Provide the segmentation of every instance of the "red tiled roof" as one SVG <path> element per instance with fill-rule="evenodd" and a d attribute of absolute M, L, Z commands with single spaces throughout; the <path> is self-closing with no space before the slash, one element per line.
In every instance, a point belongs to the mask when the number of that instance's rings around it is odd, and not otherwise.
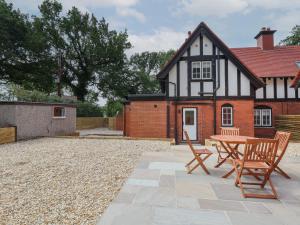
<path fill-rule="evenodd" d="M 296 88 L 298 86 L 299 88 L 300 80 L 300 70 L 299 70 L 297 75 L 295 77 L 292 82 L 291 87 Z"/>
<path fill-rule="evenodd" d="M 275 46 L 273 50 L 262 50 L 261 48 L 257 47 L 235 48 L 231 48 L 232 52 L 249 68 L 259 77 L 284 77 L 295 76 L 299 70 L 294 62 L 300 61 L 300 46 Z"/>

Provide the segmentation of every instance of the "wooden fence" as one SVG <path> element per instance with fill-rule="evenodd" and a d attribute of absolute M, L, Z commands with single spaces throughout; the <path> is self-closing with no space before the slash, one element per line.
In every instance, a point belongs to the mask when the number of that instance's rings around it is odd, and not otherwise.
<path fill-rule="evenodd" d="M 16 140 L 16 127 L 7 127 L 3 128 L 0 128 L 0 144 L 15 142 Z"/>
<path fill-rule="evenodd" d="M 275 118 L 275 126 L 276 130 L 285 131 L 292 133 L 292 140 L 295 140 L 300 141 L 300 115 L 280 115 Z"/>
<path fill-rule="evenodd" d="M 77 117 L 76 120 L 76 129 L 78 130 L 85 129 L 104 128 L 108 128 L 114 130 L 122 130 L 123 128 L 123 118 L 119 116 L 115 117 Z"/>

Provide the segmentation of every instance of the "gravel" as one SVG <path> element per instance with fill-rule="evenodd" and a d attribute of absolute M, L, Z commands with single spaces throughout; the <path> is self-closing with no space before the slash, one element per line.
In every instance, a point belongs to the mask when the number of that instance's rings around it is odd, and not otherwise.
<path fill-rule="evenodd" d="M 170 149 L 169 142 L 155 141 L 107 140 L 91 139 L 66 139 L 44 138 L 0 146 L 0 224 L 94 224 L 117 194 L 125 180 L 129 176 L 142 152 L 149 151 L 166 151 Z"/>

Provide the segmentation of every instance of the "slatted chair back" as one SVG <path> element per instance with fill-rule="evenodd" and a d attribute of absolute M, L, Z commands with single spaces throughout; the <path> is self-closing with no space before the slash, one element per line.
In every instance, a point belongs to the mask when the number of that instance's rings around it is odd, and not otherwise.
<path fill-rule="evenodd" d="M 269 164 L 271 169 L 272 165 L 273 166 L 278 148 L 278 140 L 270 139 L 248 139 L 245 146 L 243 161 L 242 165 L 246 162 L 265 162 Z"/>
<path fill-rule="evenodd" d="M 290 139 L 291 137 L 291 133 L 287 132 L 279 131 L 277 131 L 275 135 L 275 136 L 274 140 L 275 139 L 279 141 L 278 146 L 278 155 L 281 159 L 285 153 L 286 150 Z"/>
<path fill-rule="evenodd" d="M 239 136 L 239 128 L 232 127 L 234 128 L 221 128 L 221 135 L 237 136 Z"/>
<path fill-rule="evenodd" d="M 194 155 L 196 155 L 196 153 L 191 141 L 187 132 L 188 131 L 184 131 L 184 134 L 186 138 L 186 141 Z"/>

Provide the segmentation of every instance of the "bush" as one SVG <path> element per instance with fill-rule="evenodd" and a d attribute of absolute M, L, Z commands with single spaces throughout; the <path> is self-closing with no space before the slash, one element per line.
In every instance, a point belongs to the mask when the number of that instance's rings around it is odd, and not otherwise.
<path fill-rule="evenodd" d="M 104 108 L 105 114 L 108 117 L 112 117 L 116 116 L 118 112 L 122 112 L 123 109 L 123 105 L 121 101 L 119 100 L 108 100 Z"/>
<path fill-rule="evenodd" d="M 103 111 L 102 107 L 98 106 L 98 105 L 88 102 L 79 102 L 79 100 L 76 104 L 77 110 L 77 117 L 103 117 Z"/>

